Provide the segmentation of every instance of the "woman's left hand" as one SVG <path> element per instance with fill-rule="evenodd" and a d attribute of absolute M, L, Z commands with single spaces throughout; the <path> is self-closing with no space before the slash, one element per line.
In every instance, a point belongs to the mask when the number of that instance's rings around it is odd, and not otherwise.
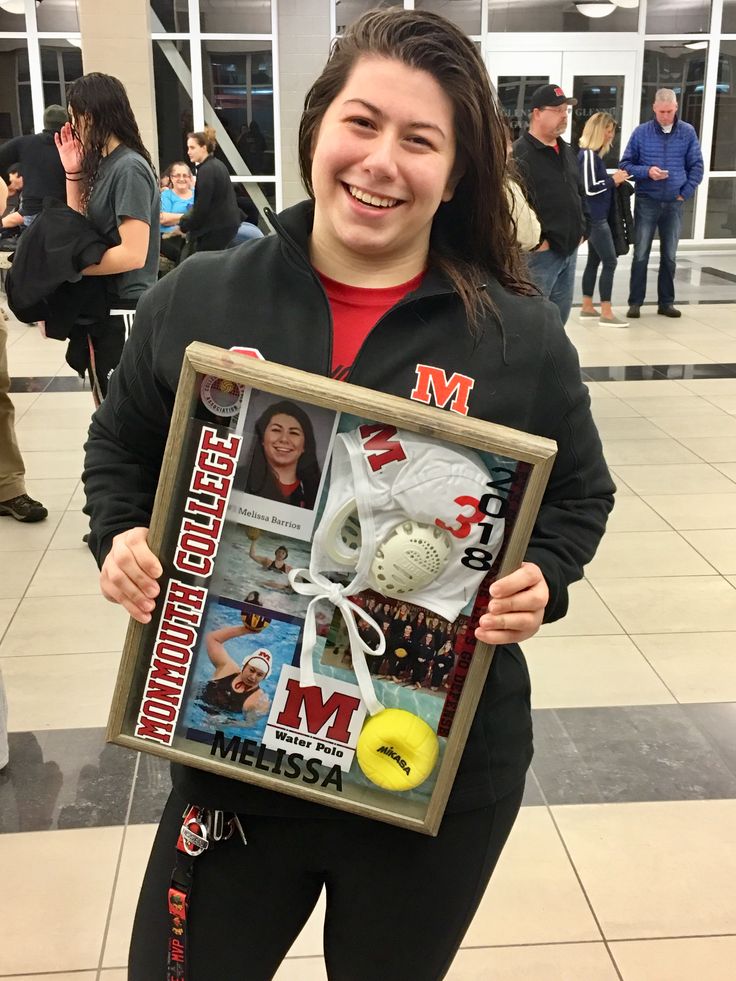
<path fill-rule="evenodd" d="M 519 643 L 533 636 L 539 629 L 549 597 L 549 590 L 541 570 L 536 564 L 524 562 L 519 569 L 494 583 L 490 589 L 491 599 L 486 613 L 481 616 L 475 634 L 477 639 L 489 644 Z"/>
<path fill-rule="evenodd" d="M 55 143 L 64 169 L 67 174 L 78 174 L 81 168 L 81 163 L 84 153 L 83 149 L 81 144 L 74 134 L 71 125 L 67 122 L 54 137 Z"/>

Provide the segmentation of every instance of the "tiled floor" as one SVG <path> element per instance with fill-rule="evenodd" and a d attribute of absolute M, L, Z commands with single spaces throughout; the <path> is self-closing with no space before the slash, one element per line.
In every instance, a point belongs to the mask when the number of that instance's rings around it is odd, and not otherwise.
<path fill-rule="evenodd" d="M 536 754 L 521 816 L 449 978 L 459 981 L 731 981 L 736 960 L 736 326 L 736 281 L 706 271 L 736 272 L 736 256 L 686 254 L 678 271 L 678 293 L 688 304 L 680 321 L 658 317 L 651 305 L 628 331 L 579 325 L 574 315 L 567 329 L 578 349 L 619 496 L 608 533 L 584 581 L 573 588 L 570 615 L 525 645 L 534 683 Z M 29 490 L 52 511 L 47 522 L 27 528 L 3 518 L 0 524 L 0 665 L 10 701 L 11 766 L 0 779 L 0 979 L 18 981 L 123 981 L 133 905 L 154 826 L 169 784 L 165 765 L 104 744 L 103 731 L 126 619 L 97 594 L 95 565 L 80 539 L 85 527 L 78 476 L 91 399 L 63 364 L 63 348 L 27 326 L 11 325 L 10 364 L 16 380 L 17 432 L 28 466 Z M 280 981 L 324 980 L 318 909 L 277 976 Z M 620 273 L 615 298 L 621 307 L 627 276 Z"/>

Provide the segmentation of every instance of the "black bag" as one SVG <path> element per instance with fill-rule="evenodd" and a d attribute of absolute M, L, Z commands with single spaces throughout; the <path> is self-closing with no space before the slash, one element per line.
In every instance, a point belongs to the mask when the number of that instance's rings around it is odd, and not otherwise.
<path fill-rule="evenodd" d="M 632 186 L 628 181 L 624 181 L 613 189 L 612 197 L 608 217 L 608 222 L 611 229 L 615 250 L 617 256 L 627 255 L 630 245 L 634 243 L 634 222 L 631 207 L 631 198 L 634 192 Z"/>

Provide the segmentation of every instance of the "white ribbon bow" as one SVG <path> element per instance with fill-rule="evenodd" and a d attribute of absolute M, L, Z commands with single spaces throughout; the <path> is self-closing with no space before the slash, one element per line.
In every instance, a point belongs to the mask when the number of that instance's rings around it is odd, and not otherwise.
<path fill-rule="evenodd" d="M 365 611 L 348 597 L 347 592 L 352 584 L 345 587 L 333 582 L 323 575 L 305 568 L 291 570 L 288 574 L 290 585 L 296 593 L 311 597 L 305 616 L 303 638 L 300 659 L 300 686 L 307 687 L 316 685 L 313 661 L 313 653 L 317 638 L 315 605 L 321 599 L 327 600 L 340 610 L 348 632 L 353 666 L 363 700 L 370 715 L 374 715 L 383 710 L 383 706 L 376 696 L 366 660 L 366 653 L 378 657 L 384 654 L 386 647 L 385 637 L 377 622 Z M 360 637 L 356 621 L 356 614 L 374 630 L 378 640 L 377 648 L 372 648 Z"/>

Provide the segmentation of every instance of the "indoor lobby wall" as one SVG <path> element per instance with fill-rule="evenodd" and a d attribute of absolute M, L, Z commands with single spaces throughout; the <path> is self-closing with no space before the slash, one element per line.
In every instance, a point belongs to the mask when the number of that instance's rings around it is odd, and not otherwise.
<path fill-rule="evenodd" d="M 282 151 L 282 176 L 283 202 L 286 207 L 303 199 L 305 195 L 300 176 L 297 147 L 298 131 L 305 95 L 323 67 L 330 47 L 330 28 L 329 5 L 322 0 L 280 0 L 278 10 L 280 105 L 280 120 Z"/>
<path fill-rule="evenodd" d="M 125 85 L 141 134 L 144 145 L 149 149 L 156 165 L 157 134 L 149 19 L 149 0 L 128 0 L 115 6 L 114 17 L 109 5 L 98 0 L 79 0 L 79 13 L 84 73 L 99 71 L 118 77 Z"/>

